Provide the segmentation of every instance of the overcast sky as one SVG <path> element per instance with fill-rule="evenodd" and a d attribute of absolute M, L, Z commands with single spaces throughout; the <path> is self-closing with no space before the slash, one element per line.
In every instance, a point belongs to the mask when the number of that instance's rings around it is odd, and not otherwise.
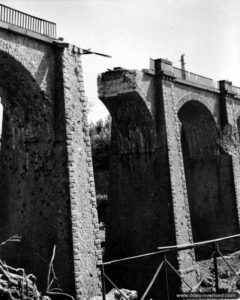
<path fill-rule="evenodd" d="M 57 31 L 58 37 L 64 37 L 65 41 L 86 49 L 90 48 L 94 51 L 112 55 L 111 59 L 93 55 L 83 55 L 83 61 L 86 95 L 94 104 L 90 117 L 91 121 L 106 117 L 107 112 L 97 97 L 97 89 L 96 80 L 98 74 L 114 67 L 119 66 L 131 69 L 138 69 L 147 68 L 149 64 L 149 58 L 167 58 L 173 62 L 175 66 L 180 66 L 180 55 L 185 52 L 186 66 L 187 70 L 218 80 L 227 79 L 232 81 L 234 85 L 240 85 L 240 0 L 120 0 L 23 0 L 0 0 L 1 3 L 25 12 L 57 23 Z"/>

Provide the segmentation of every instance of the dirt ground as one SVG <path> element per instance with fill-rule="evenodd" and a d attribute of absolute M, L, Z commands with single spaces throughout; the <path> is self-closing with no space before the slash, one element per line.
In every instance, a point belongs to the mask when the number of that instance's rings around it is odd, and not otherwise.
<path fill-rule="evenodd" d="M 220 255 L 217 259 L 218 276 L 219 284 L 219 292 L 225 293 L 226 292 L 232 292 L 240 289 L 240 251 L 237 251 L 228 255 L 224 255 L 224 260 Z M 200 277 L 201 279 L 205 273 L 204 279 L 201 284 L 200 288 L 202 292 L 215 292 L 215 276 L 213 259 L 211 260 L 206 260 L 198 262 L 200 273 Z"/>

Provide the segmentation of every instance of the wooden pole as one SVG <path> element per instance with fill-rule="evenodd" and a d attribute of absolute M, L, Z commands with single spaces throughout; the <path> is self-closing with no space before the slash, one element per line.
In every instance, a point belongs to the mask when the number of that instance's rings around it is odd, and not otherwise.
<path fill-rule="evenodd" d="M 102 299 L 105 300 L 106 300 L 106 296 L 105 281 L 104 266 L 105 265 L 101 265 L 101 273 L 102 287 Z"/>
<path fill-rule="evenodd" d="M 169 300 L 169 292 L 168 279 L 167 264 L 166 254 L 165 256 L 164 254 L 164 265 L 165 273 L 166 287 L 167 296 L 167 300 Z"/>
<path fill-rule="evenodd" d="M 218 250 L 217 252 L 217 243 L 215 243 L 217 242 L 213 243 L 214 251 L 214 266 L 215 282 L 215 287 L 216 293 L 219 293 L 219 288 L 218 273 L 217 257 Z"/>

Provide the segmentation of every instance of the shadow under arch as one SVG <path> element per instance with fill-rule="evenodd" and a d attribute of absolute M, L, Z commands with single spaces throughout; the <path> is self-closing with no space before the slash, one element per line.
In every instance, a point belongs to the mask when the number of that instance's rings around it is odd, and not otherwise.
<path fill-rule="evenodd" d="M 65 147 L 54 149 L 53 110 L 52 101 L 39 86 L 35 79 L 25 67 L 13 57 L 7 53 L 0 51 L 0 94 L 4 109 L 2 133 L 2 142 L 0 156 L 0 241 L 5 240 L 16 233 L 22 237 L 21 243 L 10 243 L 1 248 L 1 257 L 11 266 L 25 268 L 26 272 L 35 274 L 38 279 L 37 283 L 41 290 L 46 289 L 46 281 L 48 269 L 48 263 L 51 257 L 54 244 L 57 244 L 57 253 L 55 259 L 55 265 L 62 288 L 71 293 L 74 291 L 74 277 L 72 273 L 73 267 L 71 231 L 70 218 L 67 214 L 70 208 L 64 210 L 63 206 L 69 207 L 70 203 L 62 204 L 67 192 L 67 183 L 62 178 L 65 171 L 64 167 L 66 152 Z M 66 254 L 64 262 L 60 256 L 61 252 Z"/>
<path fill-rule="evenodd" d="M 154 124 L 153 119 L 147 106 L 144 101 L 137 93 L 133 92 L 125 95 L 114 97 L 114 100 L 109 99 L 104 101 L 105 106 L 106 106 L 110 113 L 112 118 L 112 130 L 114 139 L 113 142 L 117 142 L 117 147 L 114 149 L 118 152 L 125 153 L 129 152 L 133 153 L 148 152 L 153 152 L 156 146 L 155 142 L 156 140 Z"/>
<path fill-rule="evenodd" d="M 217 142 L 219 134 L 216 124 L 212 115 L 208 109 L 201 103 L 195 100 L 191 100 L 184 104 L 178 112 L 178 116 L 181 123 L 181 140 L 184 165 L 190 212 L 194 242 L 207 240 L 226 236 L 238 233 L 238 226 L 236 206 L 236 199 L 234 187 L 232 164 L 232 159 L 230 155 L 222 151 Z M 212 250 L 207 250 L 201 249 L 196 251 L 197 258 L 206 258 Z M 235 247 L 233 243 L 223 244 L 225 251 L 233 251 Z"/>
<path fill-rule="evenodd" d="M 143 98 L 135 91 L 101 99 L 112 116 L 112 129 L 109 171 L 109 208 L 106 227 L 105 261 L 151 252 L 156 250 L 158 246 L 174 244 L 175 236 L 171 207 L 169 174 L 166 157 L 160 152 L 158 143 L 162 142 L 157 137 L 156 125 L 150 112 Z M 106 267 L 106 272 L 117 286 L 137 290 L 140 295 L 145 291 L 159 263 L 160 257 L 153 256 L 142 259 Z M 154 285 L 148 296 L 159 297 L 159 287 Z M 164 289 L 161 293 L 165 293 Z"/>
<path fill-rule="evenodd" d="M 26 68 L 19 62 L 13 57 L 6 52 L 0 51 L 0 79 L 1 77 L 0 87 L 4 92 L 6 97 L 3 97 L 3 104 L 6 110 L 10 111 L 13 116 L 17 116 L 26 125 L 29 121 L 36 122 L 44 116 L 46 121 L 48 120 L 47 115 L 49 108 L 49 101 L 47 95 L 42 91 L 34 78 Z M 7 98 L 7 101 L 4 99 Z"/>

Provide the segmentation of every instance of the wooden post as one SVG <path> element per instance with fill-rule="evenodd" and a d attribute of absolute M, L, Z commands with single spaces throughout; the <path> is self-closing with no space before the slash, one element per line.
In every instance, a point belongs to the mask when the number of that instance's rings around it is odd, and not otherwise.
<path fill-rule="evenodd" d="M 217 258 L 217 252 L 218 254 L 217 247 L 217 243 L 215 243 L 217 242 L 213 243 L 214 251 L 214 266 L 215 282 L 215 287 L 216 293 L 219 293 L 219 288 L 218 273 Z"/>
<path fill-rule="evenodd" d="M 169 300 L 169 291 L 168 280 L 167 265 L 167 261 L 165 253 L 164 255 L 164 265 L 165 273 L 166 285 L 167 299 L 168 300 Z"/>
<path fill-rule="evenodd" d="M 105 300 L 106 300 L 106 295 L 105 282 L 104 267 L 104 265 L 101 265 L 101 274 L 102 288 L 102 299 Z"/>

